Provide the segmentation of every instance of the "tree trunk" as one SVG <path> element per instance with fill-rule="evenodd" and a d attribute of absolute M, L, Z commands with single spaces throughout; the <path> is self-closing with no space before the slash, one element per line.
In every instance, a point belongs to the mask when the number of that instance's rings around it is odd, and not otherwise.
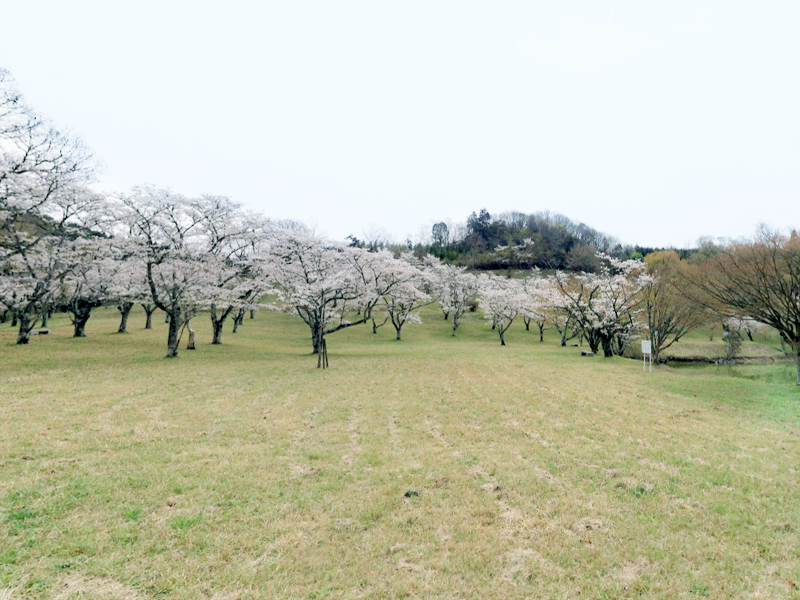
<path fill-rule="evenodd" d="M 504 333 L 502 329 L 500 328 L 497 329 L 497 330 L 499 334 L 501 345 L 501 346 L 505 346 L 506 345 L 504 339 Z"/>
<path fill-rule="evenodd" d="M 326 342 L 323 335 L 319 340 L 318 343 L 319 348 L 317 368 L 321 368 L 324 369 L 328 367 L 328 362 Z"/>
<path fill-rule="evenodd" d="M 238 327 L 242 324 L 246 310 L 245 308 L 241 308 L 238 313 L 234 319 L 234 323 L 232 333 L 238 333 Z"/>
<path fill-rule="evenodd" d="M 171 319 L 169 313 L 167 314 L 169 326 L 168 331 L 168 352 L 166 356 L 167 358 L 176 357 L 178 356 L 179 334 L 179 322 L 180 320 L 177 315 Z"/>
<path fill-rule="evenodd" d="M 74 329 L 73 337 L 80 338 L 85 337 L 85 327 L 91 315 L 91 312 L 95 305 L 93 303 L 79 300 L 70 308 Z"/>
<path fill-rule="evenodd" d="M 215 305 L 212 305 L 210 309 L 210 317 L 212 324 L 213 337 L 212 342 L 213 345 L 220 345 L 224 323 L 234 307 L 230 306 L 217 317 L 217 309 Z"/>
<path fill-rule="evenodd" d="M 618 335 L 612 338 L 612 351 L 614 355 L 619 356 L 623 356 L 626 344 L 622 336 Z"/>
<path fill-rule="evenodd" d="M 17 311 L 13 311 L 12 314 L 12 321 L 11 326 L 12 328 L 17 326 L 19 321 L 19 315 Z"/>
<path fill-rule="evenodd" d="M 250 317 L 250 319 L 254 319 L 255 315 L 255 309 L 250 309 L 249 313 Z"/>
<path fill-rule="evenodd" d="M 15 312 L 14 314 L 15 320 L 19 322 L 19 330 L 16 344 L 23 345 L 28 344 L 30 339 L 30 334 L 33 328 L 33 324 L 31 321 L 29 312 L 26 310 L 19 313 Z"/>
<path fill-rule="evenodd" d="M 4 310 L 0 311 L 0 324 L 5 324 L 8 320 L 8 310 Z"/>
<path fill-rule="evenodd" d="M 449 312 L 445 312 L 444 315 L 444 320 L 448 320 L 449 314 Z"/>
<path fill-rule="evenodd" d="M 372 324 L 373 330 L 373 334 L 377 334 L 377 329 L 385 325 L 386 323 L 389 319 L 388 315 L 381 324 L 377 324 L 377 323 L 374 317 L 371 317 Z"/>
<path fill-rule="evenodd" d="M 117 333 L 127 333 L 127 323 L 129 315 L 133 306 L 133 302 L 126 302 L 117 307 L 121 315 L 121 319 L 119 327 Z"/>
<path fill-rule="evenodd" d="M 85 328 L 88 318 L 76 318 L 73 324 L 74 329 L 73 338 L 80 338 L 85 337 Z"/>
<path fill-rule="evenodd" d="M 145 329 L 152 329 L 152 315 L 155 310 L 155 306 L 148 304 L 141 304 L 146 314 L 146 318 Z"/>
<path fill-rule="evenodd" d="M 41 327 L 44 328 L 48 327 L 50 316 L 51 318 L 51 311 L 48 307 L 48 309 L 45 309 L 42 315 L 42 320 Z"/>
<path fill-rule="evenodd" d="M 598 334 L 594 333 L 589 333 L 591 334 L 586 334 L 586 338 L 592 352 L 595 355 L 599 353 L 600 342 L 600 338 Z"/>
<path fill-rule="evenodd" d="M 186 329 L 189 333 L 189 337 L 187 343 L 186 350 L 196 350 L 195 343 L 195 333 L 190 323 L 190 319 L 188 319 L 185 324 Z"/>
<path fill-rule="evenodd" d="M 401 323 L 399 326 L 395 325 L 396 333 L 396 340 L 401 340 L 401 330 L 403 325 Z"/>
<path fill-rule="evenodd" d="M 214 320 L 212 317 L 212 324 L 213 334 L 212 345 L 219 345 L 222 343 L 221 340 L 223 328 L 224 320 Z"/>
<path fill-rule="evenodd" d="M 604 354 L 604 357 L 612 357 L 614 356 L 612 340 L 609 336 L 602 335 L 600 338 Z"/>
<path fill-rule="evenodd" d="M 73 323 L 74 327 L 74 332 L 73 337 L 79 338 L 80 337 L 85 337 L 85 327 L 90 315 L 87 311 L 86 313 L 81 313 L 75 316 Z"/>
<path fill-rule="evenodd" d="M 321 341 L 324 335 L 322 329 L 319 325 L 315 324 L 311 326 L 312 332 L 312 340 L 313 354 L 319 354 L 321 347 Z"/>
<path fill-rule="evenodd" d="M 800 341 L 798 341 L 793 344 L 794 348 L 796 368 L 796 385 L 800 387 Z"/>
<path fill-rule="evenodd" d="M 526 331 L 528 331 L 530 330 L 529 325 L 530 327 L 530 319 L 528 319 L 524 318 L 523 321 L 524 322 Z"/>
<path fill-rule="evenodd" d="M 537 323 L 538 329 L 539 327 L 540 338 L 539 342 L 543 342 L 543 335 L 544 323 L 538 324 L 540 323 Z"/>
<path fill-rule="evenodd" d="M 647 339 L 650 341 L 651 351 L 651 359 L 654 363 L 658 364 L 661 352 L 666 345 L 667 337 L 670 334 L 664 332 L 662 327 L 662 331 L 654 331 L 651 326 Z"/>

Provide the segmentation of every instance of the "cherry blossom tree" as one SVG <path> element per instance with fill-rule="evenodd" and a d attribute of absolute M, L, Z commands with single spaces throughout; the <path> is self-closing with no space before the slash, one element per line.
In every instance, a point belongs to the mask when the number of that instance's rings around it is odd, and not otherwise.
<path fill-rule="evenodd" d="M 767 325 L 761 323 L 750 317 L 733 317 L 725 320 L 725 325 L 729 331 L 734 330 L 740 334 L 744 333 L 752 343 L 754 340 L 754 336 L 760 332 L 764 332 L 768 329 Z"/>
<path fill-rule="evenodd" d="M 63 238 L 54 238 L 47 242 L 43 241 L 18 253 L 6 255 L 2 261 L 2 276 L 0 276 L 0 302 L 13 315 L 12 326 L 18 325 L 17 344 L 27 344 L 38 319 L 42 316 L 54 305 L 60 285 L 74 267 L 74 263 L 70 262 L 67 251 L 68 241 Z"/>
<path fill-rule="evenodd" d="M 646 274 L 644 262 L 634 260 L 621 261 L 598 252 L 601 265 L 598 273 L 584 273 L 577 275 L 569 275 L 558 271 L 553 278 L 560 292 L 556 305 L 558 309 L 567 314 L 579 327 L 594 353 L 598 352 L 601 346 L 606 357 L 622 353 L 625 346 L 642 326 L 640 317 L 642 312 L 643 291 L 652 278 Z"/>
<path fill-rule="evenodd" d="M 316 237 L 301 231 L 277 229 L 271 235 L 269 249 L 260 257 L 277 294 L 278 305 L 297 314 L 310 327 L 313 350 L 318 356 L 318 368 L 326 366 L 326 336 L 346 328 L 365 323 L 372 319 L 373 311 L 382 298 L 403 281 L 396 259 L 387 251 L 371 252 Z"/>
<path fill-rule="evenodd" d="M 145 329 L 152 329 L 152 315 L 158 309 L 152 302 L 146 271 L 146 264 L 142 257 L 142 249 L 141 240 L 137 233 L 136 222 L 130 215 L 130 209 L 118 200 L 109 204 L 108 212 L 112 215 L 113 223 L 108 229 L 113 233 L 113 237 L 117 266 L 110 289 L 111 297 L 110 301 L 116 304 L 120 315 L 120 323 L 117 333 L 126 333 L 129 314 L 136 303 L 140 304 L 145 312 Z"/>
<path fill-rule="evenodd" d="M 547 312 L 552 295 L 552 284 L 550 280 L 542 276 L 536 268 L 532 275 L 525 278 L 522 285 L 526 295 L 526 300 L 523 307 L 522 316 L 526 330 L 529 330 L 530 323 L 534 321 L 537 325 L 539 330 L 540 343 L 543 341 L 543 332 L 548 319 Z"/>
<path fill-rule="evenodd" d="M 76 258 L 80 253 L 80 247 L 84 236 L 96 235 L 90 229 L 96 225 L 96 210 L 104 201 L 102 197 L 83 188 L 61 188 L 56 193 L 50 194 L 47 201 L 39 206 L 40 213 L 32 212 L 28 214 L 29 220 L 20 219 L 20 212 L 10 218 L 16 225 L 10 226 L 2 237 L 3 241 L 0 251 L 0 303 L 17 316 L 19 327 L 17 344 L 27 344 L 37 319 L 47 314 L 54 306 L 62 285 L 79 264 Z"/>
<path fill-rule="evenodd" d="M 558 309 L 562 299 L 558 298 L 553 304 L 548 312 L 550 321 L 559 333 L 561 345 L 564 348 L 569 341 L 579 336 L 580 331 L 580 327 L 572 316 L 569 311 Z"/>
<path fill-rule="evenodd" d="M 478 278 L 466 272 L 466 268 L 453 265 L 443 264 L 439 259 L 432 256 L 427 256 L 425 264 L 426 269 L 433 277 L 434 293 L 439 300 L 441 309 L 445 316 L 445 321 L 452 314 L 452 336 L 455 336 L 456 332 L 471 301 L 476 298 L 480 290 Z"/>
<path fill-rule="evenodd" d="M 207 196 L 195 202 L 195 208 L 203 217 L 201 228 L 208 247 L 207 258 L 210 274 L 215 280 L 209 311 L 213 334 L 212 344 L 221 344 L 223 325 L 229 316 L 235 312 L 234 333 L 241 323 L 246 310 L 254 307 L 264 285 L 262 274 L 251 259 L 265 242 L 268 221 L 254 214 L 245 213 L 240 205 L 223 196 Z"/>
<path fill-rule="evenodd" d="M 108 291 L 110 302 L 115 303 L 120 314 L 120 322 L 117 333 L 127 333 L 128 318 L 133 307 L 136 303 L 142 304 L 146 314 L 145 328 L 149 330 L 152 326 L 152 313 L 156 308 L 147 302 L 149 291 L 146 284 L 146 274 L 143 263 L 136 259 L 136 255 L 126 248 L 119 247 L 115 242 L 116 251 L 114 272 Z"/>
<path fill-rule="evenodd" d="M 146 281 L 151 302 L 166 313 L 169 319 L 167 357 L 177 357 L 180 339 L 185 328 L 190 331 L 190 346 L 192 342 L 190 321 L 200 309 L 208 306 L 216 299 L 219 262 L 209 251 L 210 247 L 207 226 L 207 216 L 203 203 L 163 189 L 147 186 L 134 189 L 132 194 L 120 198 L 120 218 L 136 243 L 138 257 L 144 265 Z"/>
<path fill-rule="evenodd" d="M 94 226 L 102 198 L 88 191 L 85 186 L 91 180 L 95 164 L 89 152 L 79 139 L 61 131 L 33 111 L 18 92 L 10 75 L 0 69 L 0 303 L 17 318 L 19 329 L 17 343 L 26 345 L 37 318 L 50 312 L 57 289 L 74 266 L 69 260 L 69 248 L 75 239 Z"/>
<path fill-rule="evenodd" d="M 80 238 L 74 242 L 69 250 L 69 261 L 74 265 L 61 284 L 57 301 L 69 314 L 73 325 L 73 337 L 85 337 L 85 329 L 93 310 L 113 299 L 113 286 L 122 261 L 115 260 L 116 249 L 112 246 L 111 239 L 97 237 L 95 238 Z"/>
<path fill-rule="evenodd" d="M 401 340 L 401 332 L 404 325 L 408 323 L 420 324 L 422 321 L 417 312 L 421 308 L 436 301 L 424 290 L 430 290 L 432 279 L 430 275 L 417 267 L 408 260 L 403 259 L 390 261 L 386 263 L 388 267 L 382 277 L 384 285 L 390 280 L 396 281 L 394 285 L 387 286 L 387 292 L 381 296 L 381 306 L 386 312 L 396 332 L 396 340 Z"/>
<path fill-rule="evenodd" d="M 534 241 L 530 238 L 526 238 L 520 244 L 514 245 L 499 245 L 494 248 L 494 252 L 495 262 L 506 267 L 529 268 L 533 263 L 535 258 L 534 253 Z"/>
<path fill-rule="evenodd" d="M 505 334 L 516 318 L 523 313 L 527 299 L 527 295 L 521 281 L 516 279 L 501 278 L 494 275 L 483 275 L 480 279 L 480 291 L 481 303 L 484 313 L 485 319 L 491 323 L 494 330 L 498 333 L 501 345 L 505 345 Z"/>

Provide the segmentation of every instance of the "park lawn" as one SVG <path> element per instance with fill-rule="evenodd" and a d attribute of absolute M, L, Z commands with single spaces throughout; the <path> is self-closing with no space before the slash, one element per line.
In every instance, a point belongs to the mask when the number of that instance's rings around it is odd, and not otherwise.
<path fill-rule="evenodd" d="M 579 357 L 579 348 L 561 348 L 552 334 L 542 343 L 519 322 L 507 333 L 507 347 L 473 314 L 453 339 L 440 313 L 430 307 L 421 326 L 406 326 L 398 343 L 389 324 L 374 335 L 364 326 L 329 336 L 330 370 L 316 370 L 306 325 L 286 314 L 260 312 L 234 336 L 227 326 L 222 346 L 211 346 L 207 316 L 197 317 L 198 349 L 165 361 L 166 327 L 158 317 L 153 331 L 144 331 L 141 311 L 131 315 L 128 334 L 116 334 L 116 311 L 100 310 L 89 322 L 86 339 L 71 339 L 68 320 L 61 314 L 52 321 L 52 334 L 18 348 L 7 324 L 0 333 L 0 598 L 218 598 L 800 598 L 800 396 L 788 364 L 748 365 L 731 375 L 721 368 L 660 368 L 646 374 L 637 360 Z"/>

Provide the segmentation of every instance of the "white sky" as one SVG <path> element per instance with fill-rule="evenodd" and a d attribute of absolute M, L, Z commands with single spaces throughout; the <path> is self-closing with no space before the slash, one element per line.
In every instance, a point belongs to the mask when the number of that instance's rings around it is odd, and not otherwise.
<path fill-rule="evenodd" d="M 701 235 L 735 237 L 752 234 L 759 221 L 776 227 L 800 226 L 800 3 L 715 1 L 625 2 L 318 2 L 38 1 L 2 2 L 0 64 L 11 71 L 29 102 L 60 124 L 79 133 L 105 163 L 98 188 L 118 192 L 147 181 L 188 194 L 219 193 L 260 209 L 272 217 L 301 219 L 338 238 L 380 225 L 399 239 L 441 219 L 464 220 L 472 210 L 558 211 L 632 244 L 685 246 Z"/>

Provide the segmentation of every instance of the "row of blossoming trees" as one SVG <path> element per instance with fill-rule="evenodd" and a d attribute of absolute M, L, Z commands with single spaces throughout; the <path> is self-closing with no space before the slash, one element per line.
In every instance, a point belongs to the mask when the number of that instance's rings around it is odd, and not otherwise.
<path fill-rule="evenodd" d="M 317 237 L 297 223 L 275 223 L 221 196 L 188 197 L 148 185 L 117 196 L 100 195 L 89 188 L 95 162 L 81 143 L 35 114 L 15 91 L 6 73 L 0 71 L 0 321 L 13 320 L 18 328 L 17 343 L 28 344 L 32 332 L 57 308 L 71 315 L 75 336 L 82 337 L 93 310 L 106 304 L 119 307 L 121 333 L 126 331 L 128 314 L 137 302 L 145 309 L 148 328 L 156 308 L 164 312 L 168 321 L 167 356 L 176 356 L 184 332 L 193 345 L 192 319 L 202 312 L 211 320 L 214 344 L 220 344 L 225 323 L 233 320 L 234 331 L 248 311 L 262 305 L 292 312 L 307 324 L 319 367 L 327 364 L 326 337 L 343 329 L 370 323 L 373 332 L 390 322 L 399 340 L 405 324 L 419 322 L 419 309 L 437 301 L 455 336 L 467 312 L 480 303 L 482 314 L 505 346 L 505 333 L 514 322 L 536 323 L 541 341 L 545 327 L 557 328 L 563 345 L 577 337 L 605 356 L 621 355 L 634 339 L 650 337 L 656 360 L 665 349 L 708 319 L 709 312 L 746 324 L 761 323 L 774 327 L 795 352 L 800 385 L 800 241 L 794 232 L 789 237 L 764 231 L 755 242 L 730 246 L 700 265 L 686 266 L 670 251 L 650 255 L 645 262 L 599 255 L 602 266 L 596 274 L 556 272 L 547 276 L 535 270 L 517 278 L 474 274 L 430 256 L 420 260 L 411 254 L 357 248 Z M 495 248 L 498 254 L 523 262 L 533 243 L 527 240 L 517 246 Z"/>

